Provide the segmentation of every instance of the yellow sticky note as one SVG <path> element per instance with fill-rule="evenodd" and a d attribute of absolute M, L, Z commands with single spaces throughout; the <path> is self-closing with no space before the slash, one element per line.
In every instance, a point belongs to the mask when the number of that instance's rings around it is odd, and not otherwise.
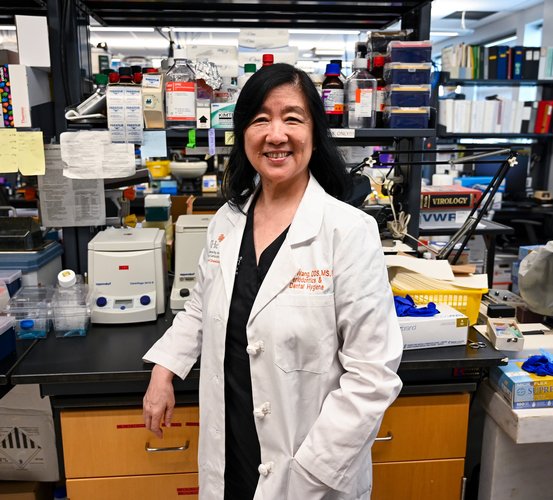
<path fill-rule="evenodd" d="M 224 142 L 226 146 L 229 146 L 234 145 L 234 132 L 232 131 L 225 131 L 224 136 Z"/>
<path fill-rule="evenodd" d="M 45 175 L 45 160 L 43 138 L 43 134 L 40 130 L 35 132 L 20 132 L 17 134 L 18 156 L 18 166 L 20 173 L 26 176 L 35 175 Z"/>
<path fill-rule="evenodd" d="M 17 129 L 6 128 L 4 129 L 0 129 L 0 173 L 14 173 L 18 171 L 18 164 L 17 160 L 18 156 L 17 137 Z"/>

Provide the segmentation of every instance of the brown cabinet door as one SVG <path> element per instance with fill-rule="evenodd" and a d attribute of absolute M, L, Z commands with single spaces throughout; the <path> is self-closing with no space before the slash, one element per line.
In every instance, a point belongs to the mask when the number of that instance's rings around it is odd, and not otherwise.
<path fill-rule="evenodd" d="M 373 488 L 371 500 L 460 500 L 462 482 L 464 471 L 464 459 L 458 459 L 446 460 L 399 462 L 395 462 L 374 464 L 373 471 Z"/>
<path fill-rule="evenodd" d="M 372 450 L 373 463 L 415 460 L 428 460 L 446 458 L 464 458 L 466 453 L 466 445 L 468 422 L 469 394 L 454 394 L 452 395 L 415 396 L 405 396 L 398 398 L 386 412 L 377 439 L 384 439 L 375 443 Z"/>
<path fill-rule="evenodd" d="M 198 407 L 179 407 L 175 409 L 171 428 L 164 428 L 164 439 L 158 439 L 152 433 L 145 429 L 141 409 L 65 411 L 61 412 L 61 424 L 66 478 L 108 477 L 119 476 L 170 473 L 197 472 L 199 417 Z"/>
<path fill-rule="evenodd" d="M 138 476 L 66 480 L 68 498 L 72 500 L 172 500 L 198 500 L 198 475 L 194 473 L 188 474 L 165 474 L 149 476 Z"/>

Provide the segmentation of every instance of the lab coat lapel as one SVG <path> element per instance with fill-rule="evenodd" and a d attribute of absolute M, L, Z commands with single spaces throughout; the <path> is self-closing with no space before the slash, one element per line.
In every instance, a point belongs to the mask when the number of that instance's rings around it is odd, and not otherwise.
<path fill-rule="evenodd" d="M 228 232 L 224 237 L 220 244 L 220 254 L 221 270 L 223 277 L 225 291 L 229 304 L 231 299 L 234 284 L 237 262 L 242 239 L 246 222 L 246 214 L 252 199 L 250 198 L 243 209 L 245 213 L 242 213 L 237 210 L 227 213 L 227 218 L 230 224 Z"/>
<path fill-rule="evenodd" d="M 322 198 L 327 194 L 313 176 L 311 176 L 308 185 L 289 229 L 287 236 L 275 258 L 259 290 L 252 308 L 249 320 L 251 322 L 260 311 L 278 294 L 286 289 L 300 268 L 295 255 L 298 247 L 309 244 L 319 233 L 322 223 Z"/>

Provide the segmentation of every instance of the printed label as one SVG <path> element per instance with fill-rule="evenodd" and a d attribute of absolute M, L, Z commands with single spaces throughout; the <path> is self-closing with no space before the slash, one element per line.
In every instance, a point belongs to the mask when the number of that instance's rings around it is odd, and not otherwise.
<path fill-rule="evenodd" d="M 322 93 L 322 97 L 325 111 L 326 114 L 343 114 L 344 110 L 344 89 L 323 89 Z"/>
<path fill-rule="evenodd" d="M 167 112 L 166 119 L 169 121 L 196 121 L 195 112 L 195 99 L 196 91 L 194 82 L 166 82 L 166 106 Z"/>

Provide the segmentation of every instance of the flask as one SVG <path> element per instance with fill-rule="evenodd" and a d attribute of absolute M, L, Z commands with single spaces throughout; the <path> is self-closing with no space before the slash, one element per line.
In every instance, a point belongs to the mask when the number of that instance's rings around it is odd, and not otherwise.
<path fill-rule="evenodd" d="M 377 82 L 376 101 L 376 121 L 375 125 L 378 129 L 384 127 L 383 119 L 383 115 L 385 104 L 386 83 L 383 76 L 385 60 L 385 56 L 374 56 L 371 72 Z"/>
<path fill-rule="evenodd" d="M 252 63 L 248 63 L 244 65 L 244 74 L 238 77 L 238 88 L 241 89 L 245 84 L 248 79 L 255 73 L 256 69 L 256 65 Z"/>
<path fill-rule="evenodd" d="M 177 58 L 172 66 L 168 71 L 166 75 L 165 91 L 166 105 L 166 128 L 194 128 L 196 125 L 196 76 L 189 64 L 189 60 L 182 58 Z"/>
<path fill-rule="evenodd" d="M 376 94 L 377 84 L 376 79 L 368 72 L 368 60 L 365 58 L 355 58 L 353 65 L 353 73 L 347 78 L 346 85 L 345 126 L 355 129 L 362 128 L 374 128 L 375 122 Z"/>
<path fill-rule="evenodd" d="M 268 66 L 273 64 L 274 62 L 274 58 L 273 54 L 263 54 L 262 59 L 262 66 Z"/>
<path fill-rule="evenodd" d="M 325 78 L 322 85 L 322 98 L 325 111 L 330 127 L 334 128 L 338 128 L 342 127 L 344 112 L 344 85 L 340 78 L 340 73 L 339 64 L 331 63 L 326 65 Z"/>

